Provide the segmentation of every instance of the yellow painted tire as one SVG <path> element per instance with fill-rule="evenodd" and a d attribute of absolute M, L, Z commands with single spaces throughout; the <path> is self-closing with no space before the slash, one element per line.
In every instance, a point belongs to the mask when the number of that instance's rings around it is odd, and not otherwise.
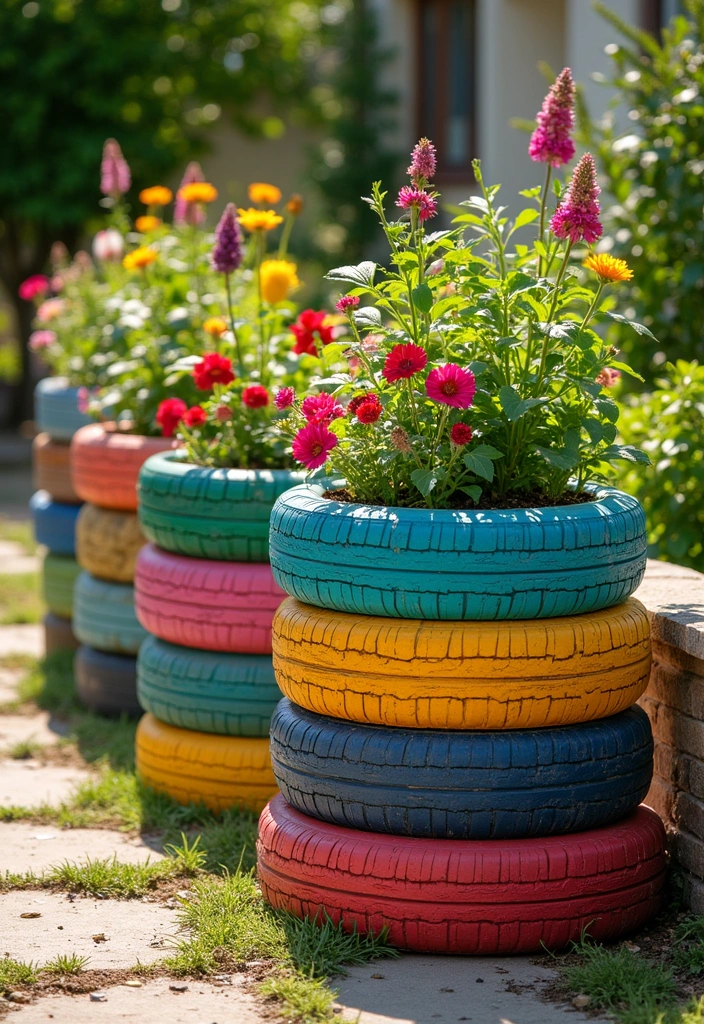
<path fill-rule="evenodd" d="M 521 729 L 574 724 L 604 718 L 621 712 L 638 700 L 647 687 L 651 662 L 648 617 L 642 605 L 635 598 L 610 609 L 584 615 L 537 620 L 492 622 L 407 620 L 356 615 L 318 609 L 289 598 L 279 607 L 273 622 L 273 656 L 276 679 L 283 693 L 300 707 L 336 718 L 371 724 L 422 729 Z"/>
<path fill-rule="evenodd" d="M 146 785 L 168 795 L 181 804 L 200 803 L 215 811 L 238 807 L 260 812 L 269 800 L 278 790 L 271 766 L 268 738 L 232 737 L 187 730 L 162 723 L 149 713 L 140 720 L 136 737 L 136 765 L 139 776 Z"/>
<path fill-rule="evenodd" d="M 106 509 L 87 502 L 81 507 L 76 526 L 76 557 L 82 568 L 99 578 L 114 582 L 133 583 L 136 558 L 146 539 L 142 533 L 136 513 Z"/>

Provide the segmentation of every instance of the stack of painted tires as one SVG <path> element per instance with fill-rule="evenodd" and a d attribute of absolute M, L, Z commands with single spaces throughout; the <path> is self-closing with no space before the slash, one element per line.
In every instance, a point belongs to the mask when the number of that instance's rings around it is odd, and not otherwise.
<path fill-rule="evenodd" d="M 64 378 L 45 378 L 38 383 L 35 390 L 35 419 L 39 432 L 33 441 L 33 472 L 36 491 L 30 503 L 36 541 L 47 549 L 42 566 L 42 583 L 44 597 L 48 610 L 44 620 L 46 654 L 62 650 L 72 650 L 77 646 L 72 627 L 73 585 L 79 570 L 75 557 L 75 525 L 80 507 L 80 500 L 71 483 L 69 464 L 70 441 L 74 433 L 89 421 L 78 409 L 78 389 L 69 386 Z"/>
<path fill-rule="evenodd" d="M 635 498 L 601 487 L 592 502 L 564 507 L 478 512 L 367 507 L 325 499 L 319 489 L 303 485 L 282 496 L 272 512 L 270 545 L 274 578 L 289 595 L 273 622 L 274 667 L 284 698 L 271 721 L 272 764 L 281 792 L 262 812 L 259 833 L 259 876 L 265 897 L 276 907 L 365 932 L 388 928 L 391 943 L 415 951 L 473 954 L 517 953 L 564 947 L 586 929 L 598 940 L 613 938 L 639 927 L 657 909 L 666 869 L 664 828 L 654 811 L 640 804 L 651 782 L 653 745 L 647 716 L 635 704 L 647 685 L 651 659 L 647 613 L 631 595 L 643 576 L 646 548 L 644 515 Z"/>
<path fill-rule="evenodd" d="M 81 645 L 75 655 L 75 677 L 78 697 L 87 708 L 106 715 L 139 715 L 141 711 L 136 694 L 136 655 L 146 634 L 137 620 L 134 605 L 134 577 L 137 554 L 146 541 L 141 532 L 137 515 L 137 479 L 141 465 L 151 455 L 170 447 L 172 443 L 162 438 L 150 438 L 119 431 L 109 424 L 92 423 L 75 433 L 71 445 L 71 474 L 75 491 L 84 502 L 76 526 L 76 554 L 80 570 L 74 585 L 74 632 Z"/>
<path fill-rule="evenodd" d="M 218 812 L 235 806 L 259 812 L 277 789 L 271 767 L 268 736 L 271 716 L 281 695 L 274 678 L 271 654 L 271 625 L 274 614 L 284 595 L 274 583 L 268 560 L 268 523 L 274 500 L 297 480 L 290 472 L 211 469 L 187 463 L 175 452 L 148 459 L 139 477 L 139 514 L 144 535 L 152 542 L 139 553 L 135 583 L 137 616 L 149 636 L 140 649 L 138 664 L 138 697 L 146 713 L 138 726 L 136 747 L 137 769 L 144 783 L 184 804 L 201 803 Z"/>

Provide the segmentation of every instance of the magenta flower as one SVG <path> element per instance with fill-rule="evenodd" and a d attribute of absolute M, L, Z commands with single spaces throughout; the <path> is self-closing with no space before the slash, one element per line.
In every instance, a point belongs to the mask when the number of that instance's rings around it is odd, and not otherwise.
<path fill-rule="evenodd" d="M 432 369 L 426 380 L 426 392 L 429 398 L 439 403 L 457 408 L 465 409 L 472 405 L 476 389 L 476 381 L 473 372 L 456 364 L 451 363 Z"/>
<path fill-rule="evenodd" d="M 207 215 L 202 204 L 190 203 L 179 197 L 178 193 L 183 186 L 191 183 L 206 181 L 199 162 L 193 161 L 188 164 L 175 200 L 173 221 L 175 225 L 183 225 L 187 224 L 193 226 L 203 223 Z"/>
<path fill-rule="evenodd" d="M 241 265 L 243 256 L 241 231 L 237 217 L 237 210 L 233 203 L 228 203 L 215 231 L 216 240 L 211 256 L 211 263 L 213 268 L 220 273 L 229 274 L 233 272 Z"/>
<path fill-rule="evenodd" d="M 600 207 L 597 197 L 601 191 L 597 183 L 595 162 L 590 153 L 585 153 L 575 168 L 570 183 L 561 200 L 551 220 L 551 229 L 557 238 L 562 239 L 568 238 L 573 245 L 583 240 L 590 244 L 594 242 L 601 236 L 603 229 L 599 219 Z"/>
<path fill-rule="evenodd" d="M 529 146 L 529 154 L 533 161 L 548 163 L 555 168 L 567 163 L 574 157 L 575 147 L 570 135 L 574 127 L 574 100 L 575 92 L 571 69 L 565 68 L 558 77 L 545 98 L 541 110 L 537 115 L 537 126 L 532 135 Z"/>
<path fill-rule="evenodd" d="M 360 304 L 360 298 L 355 296 L 346 295 L 343 296 L 336 302 L 335 307 L 340 313 L 348 314 Z"/>
<path fill-rule="evenodd" d="M 432 179 L 436 171 L 436 149 L 430 140 L 424 137 L 419 140 L 412 152 L 412 160 L 407 172 L 416 186 L 421 187 Z"/>
<path fill-rule="evenodd" d="M 309 423 L 308 425 L 300 429 L 293 440 L 292 451 L 294 459 L 312 470 L 320 467 L 326 462 L 330 451 L 337 445 L 338 439 L 335 434 L 330 431 L 325 423 Z"/>
<path fill-rule="evenodd" d="M 35 331 L 30 334 L 29 341 L 29 348 L 33 351 L 39 351 L 50 346 L 56 342 L 57 336 L 55 332 L 51 330 L 45 329 Z"/>
<path fill-rule="evenodd" d="M 129 190 L 131 183 L 130 169 L 123 155 L 118 142 L 114 139 L 108 139 L 104 144 L 101 166 L 101 177 L 100 190 L 104 195 L 118 198 Z"/>
<path fill-rule="evenodd" d="M 24 280 L 20 285 L 18 291 L 19 297 L 25 301 L 31 301 L 46 294 L 50 288 L 50 281 L 47 276 L 40 274 L 35 274 Z"/>
<path fill-rule="evenodd" d="M 295 402 L 295 391 L 293 387 L 283 387 L 278 390 L 275 396 L 274 402 L 277 409 L 282 410 L 290 407 Z"/>
<path fill-rule="evenodd" d="M 344 416 L 345 412 L 344 408 L 336 401 L 332 395 L 323 392 L 319 394 L 309 396 L 303 402 L 301 406 L 301 411 L 309 423 L 328 423 L 332 420 Z"/>
<path fill-rule="evenodd" d="M 414 186 L 403 186 L 400 191 L 397 199 L 396 206 L 404 209 L 417 208 L 421 223 L 437 214 L 437 203 L 427 192 Z"/>

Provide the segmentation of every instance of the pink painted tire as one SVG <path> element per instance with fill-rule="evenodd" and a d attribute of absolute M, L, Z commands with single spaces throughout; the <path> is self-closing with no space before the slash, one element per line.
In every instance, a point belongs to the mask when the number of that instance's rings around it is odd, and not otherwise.
<path fill-rule="evenodd" d="M 141 466 L 150 456 L 174 448 L 178 442 L 162 437 L 147 437 L 117 430 L 114 424 L 95 423 L 81 428 L 74 435 L 71 442 L 71 477 L 73 488 L 80 499 L 104 508 L 137 512 L 137 480 Z"/>
<path fill-rule="evenodd" d="M 246 654 L 271 654 L 272 617 L 285 595 L 274 581 L 268 563 L 244 563 L 199 559 L 167 552 L 150 544 L 143 547 L 138 556 L 135 575 L 135 606 L 138 619 L 148 632 L 167 642 L 204 650 Z"/>

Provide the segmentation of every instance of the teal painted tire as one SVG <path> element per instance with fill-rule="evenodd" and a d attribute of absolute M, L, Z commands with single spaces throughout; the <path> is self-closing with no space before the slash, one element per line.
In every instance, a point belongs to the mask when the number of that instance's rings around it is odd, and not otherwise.
<path fill-rule="evenodd" d="M 271 717 L 282 695 L 276 683 L 270 656 L 215 653 L 180 647 L 149 636 L 141 646 L 137 663 L 138 696 L 141 706 L 162 722 L 192 730 L 233 736 L 268 737 Z"/>
<path fill-rule="evenodd" d="M 136 654 L 147 634 L 137 620 L 134 607 L 134 589 L 132 585 L 108 582 L 97 578 L 84 571 L 77 577 L 74 589 L 73 620 L 74 633 L 81 643 L 101 651 L 120 654 Z"/>
<path fill-rule="evenodd" d="M 645 513 L 636 499 L 618 490 L 601 486 L 593 488 L 595 500 L 577 505 L 536 509 L 457 511 L 380 507 L 340 502 L 322 497 L 322 487 L 302 484 L 278 498 L 271 515 L 270 556 L 274 579 L 288 594 L 305 603 L 332 610 L 366 615 L 433 620 L 486 620 L 531 619 L 587 613 L 618 605 L 637 589 L 643 577 L 646 563 Z"/>
<path fill-rule="evenodd" d="M 75 581 L 81 571 L 80 567 L 75 558 L 61 555 L 47 554 L 43 562 L 42 571 L 42 589 L 44 599 L 49 611 L 64 619 L 71 619 L 73 611 L 73 598 Z"/>
<path fill-rule="evenodd" d="M 285 470 L 248 470 L 207 468 L 183 462 L 178 451 L 151 456 L 142 466 L 138 482 L 139 516 L 145 537 L 169 552 L 214 560 L 268 562 L 269 517 L 275 501 L 283 493 L 303 479 L 304 473 Z"/>
<path fill-rule="evenodd" d="M 69 386 L 63 377 L 49 377 L 41 380 L 36 385 L 34 394 L 35 410 L 35 422 L 38 430 L 47 433 L 54 441 L 70 441 L 74 433 L 83 426 L 92 422 L 91 417 L 78 410 L 78 388 Z"/>

